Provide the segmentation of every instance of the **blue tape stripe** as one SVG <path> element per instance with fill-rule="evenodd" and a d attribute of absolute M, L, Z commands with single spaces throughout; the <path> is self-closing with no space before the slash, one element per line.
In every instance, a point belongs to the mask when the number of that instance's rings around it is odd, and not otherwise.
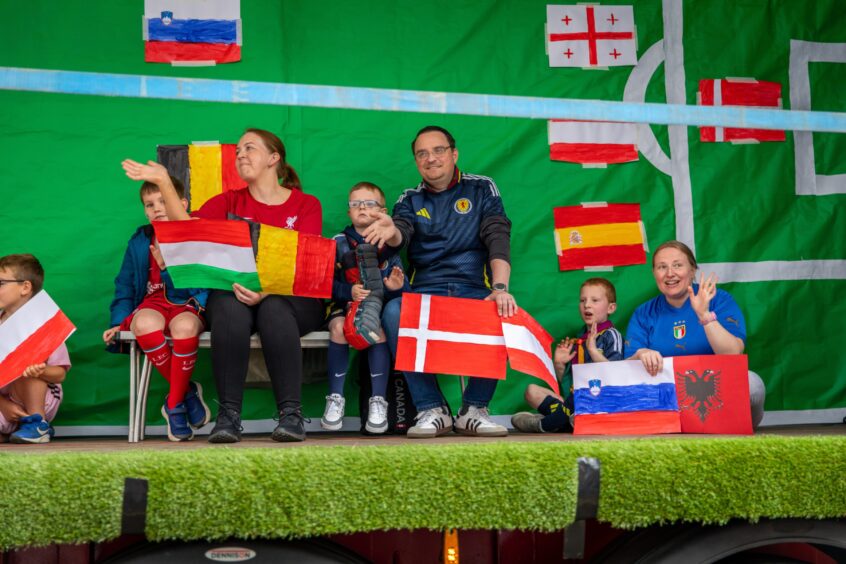
<path fill-rule="evenodd" d="M 232 103 L 303 106 L 384 111 L 393 111 L 540 119 L 574 119 L 699 126 L 712 126 L 829 132 L 846 132 L 846 113 L 799 111 L 735 107 L 720 107 L 562 99 L 330 86 L 145 76 L 0 67 L 0 89 L 54 93 Z"/>
<path fill-rule="evenodd" d="M 237 20 L 210 20 L 192 19 L 182 20 L 174 19 L 169 25 L 165 25 L 160 18 L 148 19 L 148 39 L 158 41 L 195 42 L 232 44 L 237 42 Z"/>

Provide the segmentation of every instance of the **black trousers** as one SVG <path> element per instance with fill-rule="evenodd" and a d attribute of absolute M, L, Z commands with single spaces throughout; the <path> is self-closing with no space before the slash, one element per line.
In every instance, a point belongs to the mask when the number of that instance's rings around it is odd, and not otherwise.
<path fill-rule="evenodd" d="M 239 301 L 232 292 L 215 290 L 210 293 L 207 305 L 207 317 L 210 324 L 212 365 L 220 404 L 240 414 L 249 359 L 249 343 L 252 333 L 259 332 L 262 344 L 262 349 L 278 408 L 299 406 L 301 399 L 302 375 L 302 354 L 300 337 L 319 328 L 323 324 L 324 312 L 322 301 L 316 298 L 270 295 L 254 306 L 249 306 Z"/>

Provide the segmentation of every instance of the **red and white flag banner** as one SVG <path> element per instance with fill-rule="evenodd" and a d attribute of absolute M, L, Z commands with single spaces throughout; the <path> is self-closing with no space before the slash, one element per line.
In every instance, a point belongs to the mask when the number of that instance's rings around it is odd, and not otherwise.
<path fill-rule="evenodd" d="M 587 164 L 610 164 L 638 161 L 638 150 L 637 146 L 638 134 L 637 124 L 624 122 L 584 121 L 574 120 L 549 120 L 548 125 L 548 135 L 551 160 Z"/>
<path fill-rule="evenodd" d="M 494 302 L 474 299 L 445 297 L 411 293 L 404 293 L 402 302 L 397 350 L 396 369 L 401 371 L 450 374 L 505 379 L 507 353 L 500 319 Z"/>
<path fill-rule="evenodd" d="M 509 362 L 512 369 L 517 370 L 536 377 L 547 383 L 555 393 L 561 395 L 550 351 L 553 340 L 552 336 L 534 319 L 525 310 L 519 309 L 515 315 L 509 318 L 501 318 Z"/>
<path fill-rule="evenodd" d="M 403 295 L 395 369 L 403 371 L 448 374 L 504 379 L 506 374 L 506 361 L 510 362 L 512 368 L 539 378 L 558 391 L 550 350 L 553 338 L 524 310 L 509 318 L 501 318 L 493 301 L 406 293 Z"/>
<path fill-rule="evenodd" d="M 547 5 L 547 48 L 550 67 L 592 67 L 633 66 L 637 64 L 637 49 L 633 10 L 632 6 L 578 5 Z"/>
<path fill-rule="evenodd" d="M 0 327 L 0 386 L 4 386 L 18 378 L 28 366 L 44 362 L 76 329 L 76 328 L 43 289 L 9 317 Z"/>
<path fill-rule="evenodd" d="M 708 106 L 738 106 L 782 108 L 781 85 L 775 82 L 760 81 L 749 78 L 728 78 L 726 79 L 710 79 L 700 80 L 697 98 L 699 105 Z M 767 141 L 786 141 L 785 130 L 771 130 L 744 128 L 700 127 L 700 142 L 757 143 Z"/>

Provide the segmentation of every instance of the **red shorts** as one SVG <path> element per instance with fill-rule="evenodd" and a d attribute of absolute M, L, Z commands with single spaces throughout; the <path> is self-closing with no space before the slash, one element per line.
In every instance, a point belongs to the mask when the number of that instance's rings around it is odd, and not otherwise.
<path fill-rule="evenodd" d="M 183 304 L 174 304 L 170 302 L 160 294 L 146 297 L 132 313 L 124 319 L 120 326 L 120 331 L 130 331 L 131 322 L 137 312 L 142 309 L 151 309 L 161 314 L 165 320 L 165 326 L 164 331 L 165 335 L 169 335 L 169 323 L 178 315 L 187 312 L 196 316 L 201 321 L 201 332 L 205 327 L 205 323 L 195 306 Z"/>

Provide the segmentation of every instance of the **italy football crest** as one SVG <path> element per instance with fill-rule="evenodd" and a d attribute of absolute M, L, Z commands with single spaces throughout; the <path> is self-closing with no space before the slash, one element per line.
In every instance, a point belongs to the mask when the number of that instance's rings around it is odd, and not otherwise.
<path fill-rule="evenodd" d="M 673 332 L 674 338 L 678 340 L 684 338 L 686 334 L 686 324 L 680 324 L 682 325 L 677 325 L 673 327 Z"/>

